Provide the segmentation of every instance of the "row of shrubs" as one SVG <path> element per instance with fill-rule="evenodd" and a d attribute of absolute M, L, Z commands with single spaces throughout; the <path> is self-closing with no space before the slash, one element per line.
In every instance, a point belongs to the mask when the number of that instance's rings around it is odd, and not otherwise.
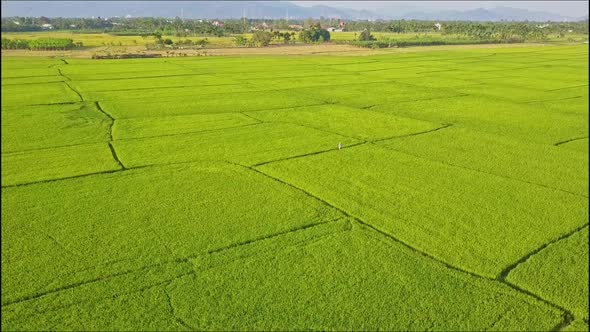
<path fill-rule="evenodd" d="M 399 47 L 422 46 L 452 45 L 486 44 L 505 43 L 521 43 L 525 41 L 516 37 L 512 39 L 504 40 L 497 40 L 493 39 L 483 40 L 461 39 L 450 39 L 446 40 L 442 39 L 429 39 L 407 40 L 375 40 L 363 41 L 359 40 L 349 41 L 335 41 L 340 44 L 349 44 L 354 46 L 370 48 L 384 48 Z"/>
<path fill-rule="evenodd" d="M 18 49 L 41 50 L 65 50 L 72 49 L 75 47 L 81 47 L 83 43 L 79 42 L 74 43 L 72 39 L 48 38 L 29 40 L 17 39 L 1 38 L 1 49 Z"/>

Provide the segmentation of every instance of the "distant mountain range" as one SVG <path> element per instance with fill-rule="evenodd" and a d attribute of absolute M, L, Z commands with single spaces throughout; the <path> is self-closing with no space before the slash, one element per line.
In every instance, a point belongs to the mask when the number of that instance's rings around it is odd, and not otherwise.
<path fill-rule="evenodd" d="M 578 18 L 568 17 L 540 11 L 531 11 L 524 9 L 520 9 L 505 7 L 498 7 L 490 9 L 485 9 L 481 8 L 465 11 L 441 11 L 429 13 L 419 12 L 404 13 L 404 17 L 423 20 L 452 20 L 475 21 L 520 21 L 524 20 L 535 21 L 578 21 L 587 19 L 587 16 Z"/>
<path fill-rule="evenodd" d="M 551 13 L 504 7 L 489 9 L 482 8 L 464 11 L 453 10 L 432 12 L 417 11 L 400 14 L 388 11 L 373 12 L 366 10 L 357 10 L 320 5 L 308 7 L 299 6 L 290 2 L 220 1 L 185 2 L 179 1 L 2 1 L 2 17 L 20 16 L 73 17 L 123 17 L 127 16 L 136 17 L 175 17 L 213 19 L 243 18 L 278 19 L 287 17 L 291 19 L 318 18 L 322 16 L 328 18 L 339 18 L 347 20 L 408 19 L 432 20 L 507 21 L 575 21 L 588 19 L 587 14 L 581 18 L 567 17 Z"/>

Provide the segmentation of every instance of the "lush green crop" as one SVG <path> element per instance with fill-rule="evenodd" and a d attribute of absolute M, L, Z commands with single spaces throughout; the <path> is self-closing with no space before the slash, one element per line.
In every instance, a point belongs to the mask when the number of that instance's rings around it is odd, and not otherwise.
<path fill-rule="evenodd" d="M 113 144 L 124 164 L 130 167 L 157 164 L 179 163 L 203 160 L 221 160 L 234 162 L 246 165 L 252 165 L 285 158 L 292 156 L 301 155 L 336 149 L 338 144 L 351 145 L 359 142 L 358 140 L 331 133 L 290 124 L 263 124 L 241 127 L 230 130 L 214 130 L 207 132 L 182 135 L 162 136 L 124 140 L 116 140 Z"/>
<path fill-rule="evenodd" d="M 113 140 L 125 139 L 171 135 L 177 135 L 207 131 L 251 125 L 259 123 L 259 121 L 243 114 L 239 113 L 228 113 L 210 114 L 200 114 L 180 116 L 158 117 L 151 117 L 124 119 L 120 119 L 116 121 L 113 127 Z"/>
<path fill-rule="evenodd" d="M 208 163 L 147 168 L 22 187 L 2 189 L 2 258 L 3 262 L 2 285 L 2 321 L 4 329 L 68 329 L 102 323 L 96 316 L 103 314 L 103 323 L 113 322 L 109 329 L 127 327 L 140 330 L 149 327 L 158 316 L 170 317 L 165 304 L 157 296 L 154 300 L 165 305 L 143 321 L 125 318 L 128 314 L 135 315 L 126 305 L 109 309 L 111 301 L 144 301 L 136 296 L 169 282 L 180 275 L 194 273 L 187 259 L 276 234 L 341 218 L 342 214 L 301 193 L 246 168 L 219 163 Z M 167 325 L 159 325 L 159 329 L 174 329 L 173 320 L 169 320 Z M 112 321 L 109 314 L 124 315 Z M 83 310 L 83 321 L 74 313 Z M 158 304 L 149 299 L 150 306 Z"/>
<path fill-rule="evenodd" d="M 564 328 L 563 331 L 589 331 L 590 328 L 588 323 L 587 321 L 579 320 L 574 320 L 572 323 Z"/>
<path fill-rule="evenodd" d="M 169 94 L 176 92 L 172 89 L 165 89 L 170 90 L 168 96 L 162 91 L 144 91 L 144 97 L 125 98 L 130 95 L 136 94 L 139 92 L 119 92 L 109 93 L 108 99 L 99 103 L 105 111 L 113 115 L 116 119 L 125 118 L 169 116 L 215 113 L 241 112 L 290 108 L 303 106 L 325 104 L 325 102 L 311 96 L 307 98 L 287 90 L 242 92 L 231 94 L 220 92 L 220 88 L 225 90 L 228 86 L 220 87 L 210 87 L 211 94 L 198 96 L 198 92 L 204 88 L 194 88 L 194 92 L 184 88 L 172 101 Z M 145 101 L 145 95 L 162 95 L 149 102 Z"/>
<path fill-rule="evenodd" d="M 370 109 L 376 111 L 382 111 L 393 115 L 410 117 L 422 120 L 443 123 L 450 123 L 457 126 L 464 127 L 501 136 L 507 136 L 518 140 L 548 144 L 553 144 L 574 137 L 587 136 L 588 130 L 588 112 L 584 113 L 579 110 L 575 113 L 555 112 L 533 104 L 516 103 L 480 95 L 467 95 L 458 97 L 429 99 L 410 102 L 401 102 L 397 104 L 383 104 Z"/>
<path fill-rule="evenodd" d="M 586 162 L 588 158 L 588 154 L 543 144 L 528 143 L 500 136 L 459 128 L 450 127 L 427 135 L 417 135 L 384 141 L 379 144 L 383 146 L 418 157 L 473 170 L 565 191 L 581 196 L 588 195 L 588 175 Z"/>
<path fill-rule="evenodd" d="M 503 268 L 542 244 L 579 225 L 588 219 L 587 198 L 504 177 L 500 177 L 390 150 L 367 144 L 362 146 L 301 158 L 292 159 L 260 166 L 260 170 L 324 199 L 339 208 L 412 246 L 439 258 L 455 266 L 490 277 L 500 274 Z"/>
<path fill-rule="evenodd" d="M 3 153 L 54 147 L 103 142 L 110 141 L 109 135 L 110 119 L 98 110 L 94 103 L 85 103 L 44 105 L 40 106 L 10 107 L 3 107 L 1 115 L 2 124 L 2 149 Z"/>
<path fill-rule="evenodd" d="M 193 86 L 196 88 L 210 86 L 215 86 L 217 91 L 227 85 L 237 85 L 238 81 L 227 78 L 221 78 L 213 75 L 182 73 L 175 74 L 162 72 L 160 77 L 148 77 L 122 78 L 118 80 L 97 80 L 93 79 L 84 81 L 76 81 L 73 85 L 83 93 L 90 92 L 99 92 L 110 91 L 111 93 L 122 90 L 128 91 L 132 90 L 135 91 L 141 89 L 153 89 L 152 92 L 160 92 L 158 89 L 166 90 L 170 88 L 180 87 L 186 89 Z M 99 96 L 97 99 L 101 99 Z"/>
<path fill-rule="evenodd" d="M 588 330 L 588 56 L 588 46 L 500 47 L 466 49 L 377 51 L 369 56 L 248 56 L 110 60 L 2 57 L 2 327 L 7 330 L 521 330 Z"/>
<path fill-rule="evenodd" d="M 588 314 L 589 300 L 587 295 L 589 291 L 587 281 L 589 277 L 588 272 L 589 248 L 588 223 L 586 226 L 570 236 L 560 241 L 550 245 L 531 257 L 508 274 L 508 280 L 543 297 L 572 310 L 577 317 L 588 321 Z"/>
<path fill-rule="evenodd" d="M 534 317 L 542 318 L 528 326 L 532 329 L 547 329 L 560 320 L 549 308 L 537 305 L 509 288 L 491 281 L 472 277 L 458 272 L 450 272 L 443 266 L 423 257 L 418 256 L 400 244 L 382 237 L 354 222 L 346 228 L 344 222 L 337 222 L 332 225 L 322 225 L 309 230 L 283 236 L 279 239 L 273 239 L 239 250 L 234 250 L 192 260 L 198 277 L 182 277 L 170 284 L 169 289 L 176 314 L 188 325 L 196 329 L 301 330 L 456 330 L 511 329 Z M 326 235 L 328 227 L 333 229 Z"/>
<path fill-rule="evenodd" d="M 18 85 L 25 84 L 48 83 L 58 82 L 62 82 L 68 80 L 62 76 L 49 76 L 32 76 L 22 77 L 10 78 L 10 82 L 6 82 L 2 81 L 2 86 Z"/>
<path fill-rule="evenodd" d="M 2 186 L 6 186 L 71 177 L 75 176 L 119 170 L 121 167 L 114 159 L 107 143 L 96 143 L 53 148 L 49 148 L 22 152 L 2 153 L 1 159 L 3 167 Z"/>
<path fill-rule="evenodd" d="M 334 133 L 362 140 L 376 140 L 402 136 L 406 135 L 431 130 L 442 126 L 440 124 L 401 117 L 392 116 L 378 112 L 374 112 L 367 110 L 360 111 L 357 109 L 339 105 L 322 105 L 275 111 L 262 111 L 245 113 L 250 116 L 265 122 L 284 123 L 293 123 Z"/>
<path fill-rule="evenodd" d="M 80 97 L 64 83 L 60 82 L 56 82 L 54 83 L 48 83 L 28 85 L 6 85 L 2 87 L 1 97 L 2 107 L 9 106 L 40 105 L 43 104 L 72 103 L 81 101 Z"/>
<path fill-rule="evenodd" d="M 0 68 L 2 72 L 2 76 L 4 77 L 4 72 L 8 70 L 28 69 L 32 69 L 47 68 L 51 66 L 55 66 L 59 64 L 63 64 L 62 60 L 57 58 L 39 57 L 2 57 L 1 61 L 3 66 Z"/>
<path fill-rule="evenodd" d="M 22 79 L 26 78 L 33 79 L 41 79 L 51 77 L 60 77 L 57 69 L 49 66 L 57 65 L 57 63 L 53 64 L 48 64 L 37 67 L 34 66 L 25 68 L 17 68 L 11 66 L 10 62 L 4 66 L 6 66 L 9 68 L 2 68 L 2 76 L 4 79 L 2 83 L 5 84 L 15 84 L 20 82 L 13 80 L 18 79 Z"/>

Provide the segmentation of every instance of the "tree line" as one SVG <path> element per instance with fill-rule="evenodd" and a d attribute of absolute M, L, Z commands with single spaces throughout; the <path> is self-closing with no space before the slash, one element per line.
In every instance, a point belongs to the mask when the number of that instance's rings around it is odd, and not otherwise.
<path fill-rule="evenodd" d="M 421 36 L 417 35 L 415 39 L 409 40 L 405 39 L 399 40 L 390 36 L 378 38 L 372 35 L 370 29 L 366 28 L 359 34 L 358 39 L 350 41 L 338 41 L 338 43 L 345 43 L 363 47 L 381 48 L 392 47 L 418 46 L 441 45 L 472 44 L 506 43 L 541 42 L 546 41 L 551 30 L 547 29 L 549 25 L 531 24 L 525 22 L 511 23 L 499 22 L 493 23 L 489 22 L 479 23 L 452 22 L 443 24 L 434 27 L 441 33 L 441 37 L 425 34 Z M 574 32 L 571 28 L 567 32 Z M 571 27 L 566 24 L 565 27 Z"/>
<path fill-rule="evenodd" d="M 296 33 L 287 31 L 283 32 L 276 30 L 266 31 L 256 30 L 253 34 L 250 40 L 242 36 L 236 36 L 234 39 L 236 45 L 241 46 L 253 46 L 262 47 L 270 45 L 271 41 L 276 41 L 277 43 L 288 44 L 295 43 L 296 39 Z M 321 43 L 330 41 L 330 32 L 322 28 L 320 24 L 317 23 L 310 26 L 309 28 L 299 32 L 297 39 L 304 43 Z"/>
<path fill-rule="evenodd" d="M 398 20 L 379 20 L 375 21 L 361 20 L 343 22 L 339 19 L 322 18 L 318 19 L 293 20 L 233 19 L 224 20 L 221 24 L 213 24 L 216 20 L 182 19 L 178 17 L 173 19 L 148 17 L 141 18 L 53 18 L 8 17 L 1 20 L 1 32 L 38 31 L 48 28 L 42 26 L 50 23 L 52 30 L 67 30 L 83 32 L 103 32 L 123 35 L 128 34 L 139 35 L 157 32 L 166 35 L 181 37 L 194 36 L 224 36 L 247 33 L 258 30 L 292 30 L 292 26 L 300 26 L 307 30 L 312 29 L 316 25 L 323 27 L 339 27 L 341 22 L 345 23 L 342 31 L 362 31 L 366 29 L 376 32 L 415 33 L 433 32 L 437 31 L 460 34 L 472 34 L 473 30 L 478 30 L 485 34 L 489 31 L 496 32 L 500 30 L 534 29 L 543 26 L 544 33 L 564 34 L 569 33 L 588 34 L 588 20 L 579 22 L 492 22 L 446 21 Z"/>
<path fill-rule="evenodd" d="M 1 38 L 1 49 L 18 49 L 41 50 L 68 50 L 73 48 L 82 46 L 81 42 L 74 43 L 72 39 L 50 38 L 46 38 L 30 40 L 18 39 Z"/>

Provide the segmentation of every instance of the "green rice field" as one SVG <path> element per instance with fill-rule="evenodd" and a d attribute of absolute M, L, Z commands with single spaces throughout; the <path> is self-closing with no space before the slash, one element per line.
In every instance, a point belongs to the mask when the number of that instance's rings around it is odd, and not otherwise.
<path fill-rule="evenodd" d="M 106 33 L 76 33 L 72 31 L 36 31 L 32 32 L 2 32 L 2 37 L 16 39 L 32 40 L 42 38 L 64 38 L 71 39 L 75 42 L 80 43 L 85 47 L 126 46 L 143 46 L 147 44 L 154 44 L 155 38 L 151 36 L 129 35 L 118 35 Z M 438 32 L 405 33 L 383 32 L 372 32 L 373 36 L 378 39 L 389 39 L 399 41 L 424 41 L 428 40 L 447 41 L 451 42 L 459 40 L 469 40 L 463 36 L 451 34 L 443 34 Z M 194 41 L 206 38 L 210 45 L 209 47 L 230 47 L 235 45 L 235 37 L 240 36 L 248 39 L 252 38 L 253 33 L 245 33 L 243 34 L 232 34 L 221 37 L 211 36 L 191 36 L 187 38 L 168 35 L 163 36 L 163 38 L 168 38 L 174 41 L 190 39 Z M 545 43 L 560 44 L 589 41 L 587 35 L 572 33 L 566 33 L 565 38 L 555 34 L 548 34 Z M 331 32 L 331 40 L 339 42 L 357 40 L 361 31 L 348 31 L 344 32 Z M 276 41 L 272 43 L 281 43 Z"/>
<path fill-rule="evenodd" d="M 360 56 L 280 55 L 108 60 L 2 56 L 1 104 L 2 220 L 2 329 L 14 331 L 51 330 L 249 330 L 550 331 L 588 331 L 589 134 L 588 45 L 463 48 Z"/>

